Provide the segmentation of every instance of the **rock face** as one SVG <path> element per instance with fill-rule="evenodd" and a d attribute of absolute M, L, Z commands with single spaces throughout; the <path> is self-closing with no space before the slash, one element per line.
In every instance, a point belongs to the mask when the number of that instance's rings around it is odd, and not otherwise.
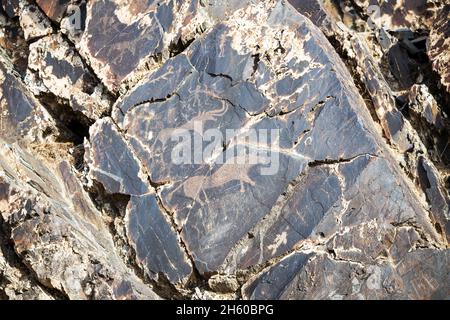
<path fill-rule="evenodd" d="M 69 164 L 63 160 L 54 171 L 42 165 L 39 161 L 16 146 L 12 146 L 2 143 L 1 182 L 2 198 L 1 202 L 2 220 L 10 229 L 10 235 L 16 254 L 36 275 L 36 279 L 43 286 L 57 290 L 62 296 L 72 299 L 102 299 L 157 298 L 156 294 L 142 283 L 125 265 L 115 252 L 114 245 L 107 228 L 102 222 L 99 212 L 93 206 Z M 11 168 L 9 164 L 16 164 L 26 163 L 20 167 Z"/>
<path fill-rule="evenodd" d="M 450 71 L 449 73 L 450 58 L 449 54 L 450 42 L 449 38 L 450 34 L 450 5 L 446 5 L 442 10 L 434 22 L 430 38 L 429 52 L 430 60 L 433 61 L 433 67 L 436 72 L 438 72 L 441 77 L 441 83 L 450 93 Z"/>
<path fill-rule="evenodd" d="M 106 90 L 95 78 L 89 71 L 78 54 L 74 50 L 60 35 L 52 35 L 38 40 L 30 45 L 30 52 L 28 62 L 28 72 L 26 80 L 34 90 L 37 95 L 50 93 L 58 98 L 66 101 L 74 111 L 80 112 L 90 119 L 98 119 L 103 115 L 108 113 L 110 104 Z"/>
<path fill-rule="evenodd" d="M 369 1 L 341 1 L 339 7 L 326 0 L 194 1 L 42 1 L 2 1 L 2 28 L 18 28 L 24 60 L 20 60 L 8 41 L 0 41 L 0 265 L 0 299 L 216 299 L 449 299 L 449 249 L 448 147 L 447 90 L 448 61 L 446 47 L 447 8 L 439 1 L 392 2 L 379 8 L 384 25 L 373 27 L 366 13 L 374 4 Z M 432 68 L 443 82 L 440 87 L 430 78 Z M 421 28 L 430 30 L 429 38 L 421 33 Z M 413 12 L 424 13 L 418 20 Z"/>

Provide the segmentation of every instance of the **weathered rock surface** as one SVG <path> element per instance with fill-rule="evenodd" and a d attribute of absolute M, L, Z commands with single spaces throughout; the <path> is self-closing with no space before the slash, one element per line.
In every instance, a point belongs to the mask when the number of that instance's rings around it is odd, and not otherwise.
<path fill-rule="evenodd" d="M 450 232 L 448 184 L 448 127 L 446 97 L 448 66 L 446 36 L 448 21 L 443 1 L 395 1 L 380 6 L 381 25 L 371 25 L 371 1 L 283 0 L 252 1 L 110 0 L 74 1 L 1 1 L 0 78 L 0 299 L 152 299 L 165 298 L 218 299 L 448 299 L 450 293 L 448 243 Z M 442 88 L 432 82 L 431 68 L 441 77 Z"/>
<path fill-rule="evenodd" d="M 14 72 L 12 64 L 1 56 L 0 58 L 0 134 L 1 138 L 8 142 L 23 141 L 28 143 L 40 140 L 52 132 L 57 130 L 54 123 L 49 114 L 36 99 L 34 96 L 29 93 L 23 83 L 18 79 L 18 75 Z"/>
<path fill-rule="evenodd" d="M 9 56 L 11 61 L 14 65 L 17 72 L 21 74 L 25 73 L 27 68 L 28 52 L 28 47 L 24 37 L 24 32 L 21 28 L 19 21 L 16 19 L 9 17 L 7 13 L 0 9 L 0 46 L 5 55 Z"/>
<path fill-rule="evenodd" d="M 37 95 L 42 94 L 50 93 L 63 100 L 75 111 L 79 112 L 91 119 L 97 119 L 109 112 L 110 103 L 106 89 L 100 84 L 96 80 L 75 50 L 61 35 L 52 35 L 41 39 L 31 44 L 28 65 L 27 82 Z"/>
<path fill-rule="evenodd" d="M 29 41 L 51 34 L 53 30 L 50 23 L 47 19 L 44 14 L 39 11 L 37 6 L 32 5 L 22 4 L 20 14 L 20 23 L 21 27 L 24 32 L 24 36 L 25 40 Z"/>
<path fill-rule="evenodd" d="M 61 21 L 67 12 L 68 7 L 72 2 L 76 3 L 78 1 L 64 0 L 35 0 L 38 5 L 47 16 L 52 20 L 56 22 L 61 22 Z"/>
<path fill-rule="evenodd" d="M 14 249 L 28 267 L 35 273 L 38 280 L 43 286 L 60 291 L 66 297 L 72 299 L 108 299 L 156 298 L 157 296 L 138 279 L 124 264 L 115 252 L 114 245 L 107 228 L 101 219 L 99 211 L 95 209 L 70 166 L 67 162 L 61 162 L 56 171 L 51 171 L 36 159 L 15 146 L 9 146 L 2 143 L 1 181 L 2 197 L 1 202 L 3 221 L 11 230 L 11 238 L 14 244 Z M 22 162 L 26 164 L 13 169 L 7 164 L 12 163 L 17 165 Z"/>
<path fill-rule="evenodd" d="M 252 1 L 234 1 L 211 0 L 207 1 L 155 0 L 136 1 L 128 4 L 118 0 L 108 0 L 106 1 L 88 1 L 87 8 L 85 29 L 80 38 L 79 48 L 84 57 L 90 62 L 93 68 L 108 88 L 112 91 L 117 91 L 122 84 L 133 83 L 149 70 L 154 70 L 159 67 L 160 63 L 179 51 L 207 28 L 234 11 Z"/>
<path fill-rule="evenodd" d="M 293 253 L 260 275 L 258 279 L 249 282 L 244 289 L 244 297 L 250 299 L 331 299 L 335 300 L 348 299 L 364 299 L 368 297 L 375 299 L 448 299 L 448 251 L 436 251 L 429 249 L 422 250 L 406 253 L 401 259 L 394 262 L 385 261 L 375 265 L 363 264 L 354 261 L 340 260 L 331 257 L 325 253 L 312 254 L 308 253 Z M 398 234 L 399 241 L 407 243 L 418 236 L 407 229 Z M 417 264 L 418 260 L 423 262 Z"/>
<path fill-rule="evenodd" d="M 442 10 L 434 22 L 430 37 L 430 42 L 428 52 L 430 59 L 433 63 L 433 68 L 440 75 L 442 84 L 450 94 L 450 56 L 449 52 L 450 46 L 450 5 L 446 5 Z"/>

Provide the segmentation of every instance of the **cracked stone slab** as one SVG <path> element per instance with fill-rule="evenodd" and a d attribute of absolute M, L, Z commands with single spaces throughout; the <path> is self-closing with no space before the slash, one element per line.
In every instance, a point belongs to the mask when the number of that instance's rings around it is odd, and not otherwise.
<path fill-rule="evenodd" d="M 438 133 L 443 129 L 440 111 L 425 85 L 416 85 L 411 87 L 408 98 L 411 114 L 418 118 L 413 125 L 403 116 L 396 103 L 397 95 L 386 81 L 380 64 L 375 56 L 380 53 L 371 49 L 367 39 L 342 23 L 341 17 L 334 15 L 332 10 L 320 1 L 314 1 L 315 6 L 291 1 L 297 10 L 312 17 L 319 12 L 322 19 L 313 22 L 328 36 L 338 41 L 341 48 L 353 63 L 352 71 L 357 79 L 362 82 L 373 106 L 375 114 L 379 121 L 385 136 L 406 159 L 407 170 L 414 175 L 421 171 L 421 159 L 424 154 L 427 162 L 431 159 L 439 163 L 445 152 L 447 140 L 447 135 Z M 441 201 L 448 202 L 448 195 L 440 179 L 431 179 L 435 181 L 432 188 L 436 188 L 438 202 L 430 202 L 433 223 L 440 221 L 437 225 L 437 229 L 443 230 L 448 223 L 447 214 Z M 426 131 L 416 131 L 418 123 L 424 123 L 427 121 L 435 124 L 433 138 L 427 138 L 431 134 Z M 434 177 L 440 176 L 438 170 L 432 165 L 428 167 L 427 174 Z M 394 64 L 404 63 L 408 60 L 403 57 L 409 53 L 404 52 L 394 59 Z M 424 142 L 433 139 L 434 144 L 425 146 Z M 391 49 L 403 50 L 403 46 L 395 45 Z M 427 193 L 430 185 L 426 184 L 422 189 Z M 402 74 L 410 77 L 407 67 Z M 448 237 L 448 231 L 443 231 L 443 238 Z M 435 9 L 442 4 L 437 3 Z M 425 123 L 423 127 L 429 127 Z M 425 117 L 429 120 L 420 119 Z M 427 201 L 432 198 L 427 197 Z"/>
<path fill-rule="evenodd" d="M 19 141 L 30 142 L 41 140 L 50 133 L 56 133 L 57 131 L 53 120 L 48 113 L 42 106 L 27 90 L 17 74 L 13 70 L 12 64 L 2 57 L 0 57 L 0 136 L 5 140 L 11 142 Z"/>
<path fill-rule="evenodd" d="M 105 88 L 95 78 L 90 72 L 74 48 L 60 35 L 53 35 L 42 38 L 30 45 L 30 52 L 28 64 L 29 69 L 25 80 L 35 94 L 50 93 L 61 99 L 65 102 L 75 111 L 80 112 L 90 119 L 98 119 L 109 111 L 110 102 Z"/>
<path fill-rule="evenodd" d="M 412 129 L 401 113 L 396 107 L 394 93 L 387 83 L 383 74 L 366 40 L 360 35 L 350 28 L 343 24 L 341 16 L 334 14 L 335 7 L 325 5 L 322 1 L 316 0 L 305 2 L 299 2 L 293 0 L 289 2 L 301 13 L 311 17 L 313 23 L 319 27 L 327 36 L 337 40 L 345 53 L 356 64 L 355 71 L 356 75 L 363 83 L 369 95 L 378 118 L 382 127 L 384 133 L 387 137 L 402 153 L 410 150 L 412 146 L 409 137 Z M 399 58 L 393 60 L 404 64 L 403 55 Z M 408 73 L 402 73 L 406 76 L 410 76 Z"/>
<path fill-rule="evenodd" d="M 341 250 L 353 260 L 369 263 L 385 249 L 383 238 L 391 234 L 394 226 L 406 221 L 421 226 L 430 237 L 430 241 L 439 241 L 439 235 L 434 231 L 422 209 L 415 202 L 415 194 L 407 190 L 408 186 L 404 184 L 399 186 L 395 172 L 384 159 L 367 155 L 358 157 L 349 162 L 313 167 L 299 179 L 285 197 L 280 206 L 276 207 L 267 218 L 252 230 L 253 238 L 240 243 L 235 252 L 237 259 L 245 261 L 245 266 L 255 265 L 283 255 L 308 243 L 328 243 L 335 253 Z M 236 259 L 230 261 L 231 268 Z M 385 172 L 382 176 L 376 172 Z M 354 229 L 362 230 L 358 234 Z M 373 241 L 374 237 L 380 241 Z M 367 225 L 367 228 L 360 227 Z"/>
<path fill-rule="evenodd" d="M 171 226 L 166 216 L 161 210 L 155 195 L 150 194 L 142 196 L 133 196 L 128 205 L 127 215 L 125 219 L 127 223 L 127 233 L 131 242 L 135 248 L 138 261 L 143 265 L 148 275 L 163 273 L 171 283 L 186 283 L 192 272 L 192 268 L 191 264 L 182 248 L 179 244 L 178 234 Z"/>
<path fill-rule="evenodd" d="M 90 179 L 100 182 L 105 187 L 106 191 L 112 194 L 118 193 L 130 195 L 131 198 L 127 208 L 126 221 L 126 228 L 128 237 L 131 244 L 135 249 L 138 263 L 142 265 L 149 277 L 156 278 L 158 274 L 162 274 L 173 283 L 186 283 L 192 272 L 192 266 L 178 239 L 177 231 L 172 227 L 170 222 L 158 203 L 152 187 L 149 183 L 145 172 L 141 167 L 138 159 L 130 145 L 121 135 L 115 124 L 110 119 L 106 118 L 99 121 L 91 127 L 90 143 L 86 145 L 86 152 L 85 157 L 90 169 L 89 175 Z"/>
<path fill-rule="evenodd" d="M 243 298 L 256 300 L 275 299 L 289 300 L 306 299 L 355 300 L 368 299 L 448 299 L 449 286 L 448 282 L 449 266 L 449 250 L 420 249 L 416 251 L 405 253 L 400 260 L 391 261 L 381 261 L 377 263 L 365 265 L 354 261 L 334 258 L 324 252 L 316 251 L 297 252 L 288 256 L 269 269 L 264 271 L 255 279 L 250 280 L 243 288 Z M 397 237 L 408 238 L 408 233 L 402 233 Z"/>
<path fill-rule="evenodd" d="M 86 145 L 86 149 L 85 158 L 90 170 L 89 174 L 91 179 L 98 181 L 102 184 L 108 193 L 114 194 L 143 195 L 151 192 L 144 173 L 133 150 L 129 147 L 127 142 L 122 136 L 113 122 L 109 118 L 98 120 L 90 129 L 90 143 Z"/>
<path fill-rule="evenodd" d="M 418 173 L 420 184 L 426 194 L 427 200 L 431 205 L 430 211 L 432 212 L 432 221 L 439 232 L 449 241 L 450 235 L 450 216 L 448 196 L 442 188 L 442 180 L 433 164 L 428 160 L 422 157 L 419 161 Z"/>
<path fill-rule="evenodd" d="M 70 165 L 66 162 L 62 162 L 55 168 L 48 167 L 39 159 L 15 145 L 7 145 L 2 141 L 0 146 L 2 154 L 0 162 L 0 211 L 2 218 L 11 230 L 11 237 L 16 251 L 44 287 L 57 290 L 70 299 L 158 299 L 157 295 L 134 275 L 117 256 L 110 233 L 83 188 Z"/>
<path fill-rule="evenodd" d="M 135 1 L 131 3 L 126 3 L 120 0 L 96 0 L 87 2 L 85 28 L 76 40 L 81 53 L 90 63 L 96 73 L 110 91 L 126 90 L 130 85 L 150 71 L 155 71 L 160 65 L 161 61 L 165 61 L 173 54 L 189 43 L 205 30 L 251 1 L 234 1 L 211 0 L 206 1 L 154 0 Z"/>
<path fill-rule="evenodd" d="M 407 181 L 373 123 L 355 86 L 346 80 L 351 77 L 340 59 L 321 32 L 288 4 L 282 1 L 271 4 L 261 4 L 236 11 L 226 22 L 219 23 L 201 38 L 193 42 L 185 52 L 169 60 L 157 71 L 144 78 L 113 107 L 113 119 L 117 126 L 112 135 L 120 142 L 122 158 L 114 155 L 115 151 L 105 148 L 106 143 L 94 145 L 103 136 L 100 129 L 90 136 L 93 140 L 88 159 L 102 155 L 106 160 L 97 160 L 89 166 L 95 174 L 100 167 L 104 176 L 93 178 L 105 181 L 107 190 L 113 183 L 107 174 L 118 174 L 116 192 L 133 183 L 145 181 L 143 173 L 156 188 L 163 207 L 174 216 L 176 225 L 181 231 L 181 238 L 201 275 L 225 270 L 231 272 L 264 263 L 296 248 L 299 244 L 323 237 L 330 241 L 345 226 L 350 228 L 355 224 L 376 219 L 375 214 L 383 213 L 373 233 L 380 236 L 393 229 L 395 224 L 409 219 L 415 222 L 428 240 L 440 246 L 441 239 L 429 221 L 424 203 L 418 199 L 413 186 Z M 262 154 L 261 148 L 251 140 L 242 139 L 250 129 L 279 129 L 279 145 L 271 154 L 279 159 L 279 170 L 271 175 L 261 174 L 262 164 L 219 163 L 215 161 L 236 147 Z M 193 138 L 202 138 L 204 131 L 215 128 L 223 135 L 204 162 L 176 164 L 172 161 L 172 152 L 177 143 L 170 138 L 177 129 L 188 130 Z M 237 134 L 230 138 L 226 137 L 226 129 L 235 129 Z M 129 160 L 132 164 L 126 175 L 121 172 Z M 136 243 L 136 251 L 145 250 L 143 243 Z M 146 190 L 132 190 L 137 197 Z M 341 225 L 338 218 L 349 220 Z M 201 120 L 203 128 L 194 126 Z"/>
<path fill-rule="evenodd" d="M 107 0 L 105 1 L 90 1 L 87 6 L 86 28 L 79 45 L 82 53 L 87 57 L 96 72 L 108 88 L 113 91 L 117 90 L 124 79 L 128 76 L 146 60 L 161 55 L 165 45 L 165 34 L 174 24 L 174 12 L 181 11 L 182 1 L 155 1 L 151 0 L 126 3 L 116 0 Z"/>

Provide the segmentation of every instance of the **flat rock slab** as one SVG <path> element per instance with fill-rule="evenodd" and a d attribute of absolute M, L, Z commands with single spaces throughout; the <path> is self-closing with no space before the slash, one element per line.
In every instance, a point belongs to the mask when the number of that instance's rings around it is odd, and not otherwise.
<path fill-rule="evenodd" d="M 91 127 L 91 143 L 87 145 L 85 157 L 90 168 L 90 178 L 102 183 L 108 193 L 115 194 L 126 194 L 132 196 L 127 208 L 126 223 L 127 233 L 130 242 L 135 249 L 138 261 L 144 268 L 149 277 L 155 278 L 158 274 L 162 274 L 173 283 L 186 283 L 192 272 L 191 264 L 178 239 L 178 233 L 172 227 L 169 219 L 164 212 L 164 208 L 158 202 L 155 196 L 155 192 L 142 168 L 138 159 L 129 143 L 123 138 L 115 124 L 107 118 L 99 121 Z"/>
<path fill-rule="evenodd" d="M 396 99 L 375 53 L 389 52 L 391 70 L 402 88 L 408 88 L 417 81 L 414 61 L 405 59 L 408 49 L 387 41 L 378 45 L 357 32 L 356 23 L 363 23 L 376 1 L 362 0 L 332 2 L 317 0 L 300 1 L 212 0 L 137 0 L 41 1 L 11 0 L 0 2 L 0 239 L 0 265 L 4 265 L 7 281 L 0 281 L 0 297 L 19 298 L 118 299 L 198 298 L 215 297 L 254 299 L 442 299 L 449 298 L 448 201 L 439 172 L 426 154 L 422 140 L 396 107 Z M 448 88 L 448 8 L 440 1 L 400 0 L 381 3 L 383 30 L 432 28 L 427 52 L 444 87 Z M 411 88 L 408 103 L 425 126 L 444 127 L 438 104 L 423 85 Z M 74 146 L 61 140 L 79 143 L 78 131 L 83 131 L 84 145 Z M 325 36 L 336 41 L 334 49 Z M 347 67 L 337 51 L 346 56 Z"/>
<path fill-rule="evenodd" d="M 219 23 L 182 53 L 164 63 L 161 68 L 144 78 L 113 107 L 113 120 L 103 120 L 98 124 L 114 130 L 106 139 L 103 130 L 92 130 L 88 159 L 93 178 L 103 183 L 106 188 L 141 198 L 146 192 L 144 185 L 156 192 L 159 206 L 155 206 L 154 195 L 149 196 L 152 203 L 146 211 L 149 216 L 164 209 L 174 220 L 173 228 L 180 233 L 181 239 L 199 272 L 206 275 L 219 271 L 230 272 L 262 264 L 308 244 L 332 244 L 340 241 L 353 242 L 338 237 L 347 229 L 356 237 L 361 223 L 369 235 L 381 238 L 406 221 L 411 221 L 434 244 L 442 240 L 427 218 L 428 214 L 380 136 L 354 84 L 347 80 L 351 77 L 343 63 L 320 31 L 288 4 L 279 2 L 272 4 L 259 4 L 237 11 L 226 22 Z M 355 259 L 364 261 L 365 256 L 376 258 L 386 247 L 366 242 L 366 238 L 354 242 L 364 254 L 356 255 Z M 137 251 L 147 253 L 145 227 L 141 224 L 143 230 L 129 226 Z M 181 147 L 189 157 L 174 161 L 174 151 Z M 253 163 L 246 157 L 250 154 L 257 155 L 266 161 Z M 129 207 L 130 212 L 136 211 L 140 202 L 132 201 Z M 353 256 L 351 247 L 336 254 Z M 159 263 L 148 259 L 150 270 Z M 262 131 L 268 135 L 267 141 L 258 136 Z M 203 153 L 199 154 L 195 141 L 199 141 Z M 119 176 L 113 183 L 110 179 L 109 173 Z M 227 130 L 233 129 L 233 135 L 227 135 Z M 119 145 L 108 139 L 118 139 Z M 111 145 L 122 146 L 112 150 Z"/>
<path fill-rule="evenodd" d="M 377 264 L 361 264 L 357 262 L 344 260 L 336 260 L 325 253 L 294 253 L 288 256 L 244 286 L 243 293 L 245 299 L 265 300 L 270 299 L 293 300 L 304 299 L 308 300 L 325 299 L 333 300 L 354 299 L 442 299 L 448 298 L 449 287 L 448 283 L 449 261 L 449 252 L 430 249 L 422 249 L 418 251 L 405 253 L 401 260 L 393 262 L 384 261 Z M 398 233 L 398 241 L 408 240 L 409 235 L 406 231 Z"/>
<path fill-rule="evenodd" d="M 138 261 L 143 265 L 148 275 L 163 273 L 171 283 L 186 283 L 192 272 L 192 266 L 186 254 L 183 249 L 179 244 L 178 234 L 172 227 L 165 214 L 161 210 L 158 204 L 158 199 L 153 195 L 150 194 L 139 197 L 133 196 L 128 206 L 127 217 L 127 227 L 130 242 L 134 245 Z"/>
<path fill-rule="evenodd" d="M 239 0 L 225 1 L 219 0 L 197 1 L 165 0 L 146 0 L 127 3 L 120 0 L 94 0 L 88 1 L 85 11 L 81 7 L 81 25 L 78 36 L 74 38 L 81 53 L 90 63 L 96 73 L 110 91 L 115 92 L 126 89 L 150 70 L 156 69 L 171 56 L 183 50 L 185 46 L 216 22 L 226 18 L 229 14 L 255 0 Z M 66 24 L 62 23 L 63 28 L 67 28 Z"/>

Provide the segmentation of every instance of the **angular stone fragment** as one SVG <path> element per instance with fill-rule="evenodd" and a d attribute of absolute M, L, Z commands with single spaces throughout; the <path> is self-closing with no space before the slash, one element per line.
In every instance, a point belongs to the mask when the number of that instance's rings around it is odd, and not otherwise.
<path fill-rule="evenodd" d="M 408 99 L 409 107 L 410 111 L 414 112 L 423 122 L 425 122 L 439 130 L 444 127 L 442 112 L 433 96 L 431 95 L 427 86 L 423 85 L 413 85 L 408 94 Z"/>
<path fill-rule="evenodd" d="M 236 278 L 232 276 L 226 275 L 215 275 L 210 278 L 208 282 L 209 287 L 215 292 L 224 293 L 233 293 L 237 291 L 238 290 L 240 286 Z"/>
<path fill-rule="evenodd" d="M 156 59 L 162 52 L 164 45 L 164 32 L 172 26 L 174 17 L 172 12 L 180 10 L 180 4 L 176 1 L 168 1 L 159 7 L 154 0 L 141 1 L 125 4 L 116 0 L 107 0 L 105 1 L 89 1 L 87 10 L 86 30 L 81 40 L 80 47 L 83 53 L 89 60 L 95 71 L 110 90 L 115 91 L 120 86 L 121 82 L 146 60 L 152 57 Z"/>
<path fill-rule="evenodd" d="M 291 277 L 301 271 L 303 267 L 307 264 L 310 255 L 302 253 L 293 253 L 293 254 L 282 260 L 274 266 L 260 275 L 257 279 L 246 284 L 243 289 L 243 294 L 246 299 L 253 299 L 257 300 L 260 299 L 270 299 L 279 300 L 283 298 L 284 292 L 287 286 L 289 286 L 291 281 Z"/>
<path fill-rule="evenodd" d="M 0 161 L 0 212 L 3 220 L 11 230 L 11 237 L 16 251 L 44 287 L 57 290 L 70 299 L 127 299 L 156 298 L 158 297 L 129 270 L 115 253 L 114 245 L 107 228 L 67 162 L 62 162 L 55 171 L 41 163 L 37 158 L 16 146 L 7 145 L 2 141 L 0 145 L 2 157 Z"/>
<path fill-rule="evenodd" d="M 165 275 L 171 283 L 186 282 L 192 272 L 192 268 L 188 259 L 185 253 L 179 244 L 178 236 L 170 225 L 170 223 L 162 212 L 154 195 L 150 194 L 142 196 L 133 196 L 128 204 L 127 217 L 126 216 L 128 236 L 136 251 L 137 259 L 144 267 L 149 275 L 160 273 Z"/>
<path fill-rule="evenodd" d="M 20 12 L 20 24 L 24 33 L 25 40 L 29 41 L 38 38 L 51 34 L 53 30 L 50 23 L 46 18 L 39 10 L 36 6 L 32 5 L 28 5 L 24 4 Z"/>
<path fill-rule="evenodd" d="M 48 134 L 57 132 L 54 122 L 46 110 L 41 105 L 26 89 L 17 76 L 12 70 L 12 67 L 7 60 L 0 57 L 0 137 L 9 142 L 22 141 L 31 142 L 40 140 Z"/>
<path fill-rule="evenodd" d="M 374 22 L 387 29 L 392 31 L 406 28 L 416 30 L 429 27 L 433 24 L 434 17 L 438 14 L 441 9 L 442 5 L 445 1 L 435 0 L 396 0 L 381 2 L 376 1 L 378 0 L 357 0 L 353 1 L 342 1 L 348 4 L 347 8 L 352 8 L 352 2 L 366 15 L 372 17 Z"/>
<path fill-rule="evenodd" d="M 80 112 L 90 119 L 97 119 L 108 112 L 110 102 L 105 88 L 97 82 L 73 47 L 72 47 L 59 35 L 53 35 L 39 40 L 30 45 L 30 51 L 28 67 L 29 69 L 26 80 L 36 94 L 45 93 L 50 93 L 67 102 L 74 111 Z"/>
<path fill-rule="evenodd" d="M 90 128 L 90 144 L 86 146 L 86 153 L 85 158 L 90 169 L 90 174 L 91 178 L 102 183 L 108 193 L 112 194 L 119 193 L 131 195 L 144 195 L 150 191 L 146 178 L 135 155 L 112 121 L 106 118 L 99 121 Z"/>
<path fill-rule="evenodd" d="M 389 62 L 391 71 L 397 80 L 400 86 L 400 89 L 403 90 L 410 88 L 416 83 L 419 76 L 419 71 L 418 64 L 411 58 L 409 56 L 407 48 L 406 48 L 400 44 L 396 44 L 389 50 L 388 55 Z"/>
<path fill-rule="evenodd" d="M 255 237 L 240 243 L 236 250 L 236 255 L 241 256 L 246 266 L 257 264 L 284 254 L 311 241 L 320 243 L 326 239 L 332 239 L 330 247 L 337 252 L 341 247 L 345 254 L 352 254 L 348 259 L 364 262 L 379 255 L 384 247 L 381 243 L 372 240 L 374 236 L 382 239 L 393 227 L 405 221 L 422 226 L 430 233 L 436 242 L 440 237 L 428 223 L 427 218 L 420 207 L 415 207 L 415 195 L 397 191 L 399 186 L 394 173 L 383 159 L 361 156 L 349 162 L 336 165 L 313 167 L 304 177 L 300 178 L 279 207 L 251 232 Z M 349 238 L 350 243 L 340 243 L 339 232 L 367 225 L 372 226 L 370 235 L 356 239 Z M 359 251 L 346 251 L 347 244 L 357 247 Z M 399 187 L 406 191 L 407 184 Z M 376 172 L 384 172 L 383 176 L 377 175 Z M 379 203 L 383 208 L 376 208 Z"/>
<path fill-rule="evenodd" d="M 60 22 L 64 16 L 68 7 L 71 2 L 74 2 L 71 0 L 35 0 L 38 5 L 47 16 L 52 20 L 56 22 Z"/>

